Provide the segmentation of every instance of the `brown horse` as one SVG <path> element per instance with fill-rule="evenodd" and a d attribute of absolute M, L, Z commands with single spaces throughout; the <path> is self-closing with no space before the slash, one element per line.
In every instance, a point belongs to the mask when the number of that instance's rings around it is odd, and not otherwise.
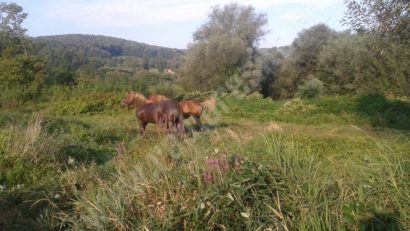
<path fill-rule="evenodd" d="M 140 128 L 140 134 L 143 136 L 145 132 L 145 129 L 148 123 L 154 123 L 161 126 L 165 125 L 169 132 L 174 126 L 177 132 L 183 133 L 184 129 L 183 120 L 183 114 L 181 106 L 176 102 L 171 100 L 167 100 L 155 103 L 147 99 L 142 95 L 138 93 L 132 92 L 128 92 L 127 96 L 121 101 L 121 106 L 132 106 L 136 108 L 136 116 L 138 120 Z"/>
<path fill-rule="evenodd" d="M 192 116 L 194 119 L 199 129 L 202 130 L 203 126 L 200 120 L 200 118 L 202 114 L 204 108 L 208 108 L 211 111 L 213 111 L 216 105 L 216 101 L 214 97 L 210 96 L 209 96 L 202 102 L 201 102 L 194 100 L 187 100 L 180 102 L 181 107 L 182 107 L 184 119 L 186 119 Z M 169 100 L 169 98 L 165 96 L 156 94 L 154 93 L 150 93 L 149 96 L 148 100 L 150 100 L 154 102 L 160 102 L 164 100 Z"/>

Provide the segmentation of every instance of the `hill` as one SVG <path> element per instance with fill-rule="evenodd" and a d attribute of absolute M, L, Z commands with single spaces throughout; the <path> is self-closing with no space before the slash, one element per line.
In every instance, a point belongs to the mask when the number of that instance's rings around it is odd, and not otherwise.
<path fill-rule="evenodd" d="M 184 54 L 184 50 L 172 48 L 161 47 L 113 37 L 97 35 L 67 34 L 68 35 L 41 36 L 32 38 L 35 43 L 39 44 L 38 54 L 49 56 L 53 62 L 59 62 L 53 64 L 62 65 L 67 65 L 74 69 L 78 69 L 83 65 L 92 61 L 107 64 L 108 60 L 112 59 L 116 60 L 116 65 L 134 61 L 142 67 L 149 68 L 164 68 L 174 66 L 178 66 L 178 60 L 181 55 Z M 109 67 L 114 64 L 110 61 Z"/>

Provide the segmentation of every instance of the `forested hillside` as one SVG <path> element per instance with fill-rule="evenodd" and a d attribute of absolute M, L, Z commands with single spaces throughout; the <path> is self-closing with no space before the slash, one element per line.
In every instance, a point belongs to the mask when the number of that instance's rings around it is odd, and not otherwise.
<path fill-rule="evenodd" d="M 110 67 L 137 68 L 145 69 L 154 68 L 162 70 L 165 68 L 174 68 L 179 66 L 178 59 L 184 52 L 183 50 L 150 45 L 133 41 L 106 36 L 93 35 L 69 34 L 67 35 L 45 36 L 36 37 L 32 39 L 39 47 L 39 54 L 47 56 L 56 64 L 62 65 L 64 64 L 69 65 L 72 69 L 77 69 L 92 62 L 96 65 L 106 65 Z"/>
<path fill-rule="evenodd" d="M 165 60 L 170 60 L 176 56 L 183 54 L 183 50 L 172 48 L 161 47 L 113 37 L 108 36 L 96 35 L 68 34 L 67 35 L 45 36 L 34 37 L 33 40 L 44 44 L 44 49 L 57 48 L 63 48 L 70 47 L 78 52 L 82 52 L 93 57 L 106 57 L 127 56 L 131 56 L 141 58 L 161 58 Z"/>

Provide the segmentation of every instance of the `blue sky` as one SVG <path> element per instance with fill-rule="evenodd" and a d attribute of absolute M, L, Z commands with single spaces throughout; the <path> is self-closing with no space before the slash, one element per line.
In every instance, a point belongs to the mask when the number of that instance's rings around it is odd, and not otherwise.
<path fill-rule="evenodd" d="M 178 48 L 186 48 L 188 43 L 192 42 L 192 33 L 201 25 L 206 22 L 211 6 L 222 5 L 232 2 L 254 6 L 257 12 L 268 14 L 268 24 L 265 28 L 271 32 L 260 42 L 260 47 L 269 47 L 289 45 L 301 30 L 322 22 L 337 30 L 347 29 L 341 25 L 340 21 L 346 10 L 342 0 L 256 0 L 252 1 L 242 0 L 210 0 L 206 1 L 198 0 L 171 0 L 165 1 L 157 0 L 41 0 L 17 0 L 5 2 L 16 2 L 29 14 L 23 25 L 28 29 L 28 36 L 52 35 L 76 33 L 87 34 L 104 35 L 122 38 L 155 45 Z"/>

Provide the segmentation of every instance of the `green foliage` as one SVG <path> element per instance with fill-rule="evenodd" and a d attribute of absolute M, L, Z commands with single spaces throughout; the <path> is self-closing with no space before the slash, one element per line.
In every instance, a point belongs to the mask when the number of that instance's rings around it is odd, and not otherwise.
<path fill-rule="evenodd" d="M 299 86 L 299 89 L 296 95 L 302 98 L 313 98 L 317 97 L 321 95 L 323 90 L 323 82 L 318 79 L 313 77 L 305 82 L 303 85 Z"/>
<path fill-rule="evenodd" d="M 318 78 L 324 82 L 327 94 L 336 95 L 342 95 L 347 94 L 351 95 L 360 94 L 376 91 L 385 92 L 390 91 L 394 91 L 392 74 L 387 71 L 386 66 L 381 63 L 369 48 L 370 44 L 369 39 L 354 35 L 345 34 L 339 36 L 335 39 L 331 40 L 323 49 L 320 55 L 320 60 L 318 66 Z"/>
<path fill-rule="evenodd" d="M 157 94 L 163 95 L 175 100 L 180 101 L 185 98 L 185 93 L 186 93 L 183 88 L 178 86 L 179 85 L 170 85 L 169 83 L 167 84 L 162 84 L 154 86 L 149 88 L 149 92 L 153 92 Z"/>
<path fill-rule="evenodd" d="M 5 54 L 9 55 L 23 52 L 25 48 L 26 42 L 25 34 L 26 30 L 22 26 L 23 21 L 27 17 L 27 13 L 23 13 L 23 8 L 15 3 L 0 2 L 0 57 Z"/>
<path fill-rule="evenodd" d="M 358 109 L 358 102 L 359 101 L 354 98 L 345 96 L 339 96 L 335 97 L 334 96 L 330 97 L 322 97 L 315 99 L 308 100 L 305 102 L 310 103 L 316 105 L 318 110 L 319 111 L 323 113 L 330 113 L 338 115 L 345 113 L 353 114 L 357 113 Z"/>
<path fill-rule="evenodd" d="M 178 214 L 184 220 L 189 221 L 184 228 L 197 230 L 206 228 L 215 229 L 225 228 L 231 230 L 252 230 L 263 227 L 278 225 L 283 226 L 275 219 L 278 215 L 268 208 L 271 206 L 275 207 L 277 192 L 280 187 L 285 187 L 282 180 L 270 166 L 264 166 L 254 162 L 247 161 L 232 173 L 227 175 L 222 183 L 209 186 L 203 194 L 189 201 L 189 205 L 194 210 L 186 210 Z M 175 229 L 179 228 L 176 225 Z"/>
<path fill-rule="evenodd" d="M 44 71 L 44 63 L 41 58 L 37 57 L 30 57 L 26 55 L 22 54 L 17 56 L 11 57 L 3 57 L 0 61 L 0 80 L 1 82 L 0 87 L 4 88 L 8 88 L 13 87 L 17 85 L 21 85 L 27 88 L 31 88 L 33 91 L 37 91 L 44 86 L 45 79 L 46 77 Z"/>
<path fill-rule="evenodd" d="M 209 42 L 204 42 L 200 41 L 191 46 L 187 54 L 184 65 L 184 84 L 188 89 L 207 90 L 211 90 L 223 85 L 227 78 L 235 72 L 245 61 L 248 56 L 246 49 L 246 42 L 236 38 L 231 38 L 226 35 L 216 35 L 209 38 Z"/>
<path fill-rule="evenodd" d="M 233 118 L 249 118 L 260 121 L 267 121 L 271 120 L 273 113 L 280 107 L 281 103 L 279 102 L 273 102 L 270 98 L 266 98 L 261 100 L 254 97 L 240 97 L 242 98 L 236 97 L 227 97 L 223 102 L 227 105 L 226 110 L 222 111 L 223 115 Z"/>
<path fill-rule="evenodd" d="M 362 230 L 387 230 L 398 231 L 402 229 L 399 223 L 397 223 L 393 214 L 379 213 L 376 210 L 373 205 L 369 205 L 362 203 L 351 203 L 343 207 L 343 214 L 347 228 L 354 229 L 358 227 Z"/>
<path fill-rule="evenodd" d="M 70 98 L 70 99 L 52 101 L 53 108 L 52 110 L 58 115 L 69 115 L 86 114 L 84 113 L 90 114 L 107 111 L 118 110 L 120 101 L 122 96 L 113 93 L 93 92 L 92 93 Z"/>
<path fill-rule="evenodd" d="M 352 29 L 360 33 L 371 33 L 393 42 L 397 42 L 409 45 L 410 37 L 410 33 L 408 29 L 408 26 L 410 22 L 409 11 L 410 4 L 407 0 L 389 1 L 365 0 L 345 0 L 348 10 L 344 18 L 344 22 L 350 25 Z"/>
<path fill-rule="evenodd" d="M 248 68 L 253 65 L 244 65 L 248 62 L 253 63 L 258 42 L 267 32 L 262 28 L 267 22 L 265 14 L 257 14 L 252 6 L 241 6 L 233 3 L 225 5 L 222 9 L 220 6 L 214 7 L 207 23 L 203 24 L 194 34 L 194 43 L 189 47 L 184 65 L 184 83 L 186 87 L 190 89 L 207 90 L 213 90 L 219 87 L 224 87 L 224 83 L 235 74 L 246 79 L 254 68 Z"/>
<path fill-rule="evenodd" d="M 73 35 L 43 36 L 34 38 L 34 42 L 42 45 L 39 49 L 38 53 L 49 58 L 52 66 L 70 67 L 71 70 L 75 71 L 79 69 L 91 71 L 100 68 L 119 68 L 125 70 L 134 72 L 137 70 L 156 68 L 161 69 L 175 67 L 175 61 L 183 54 L 183 50 L 154 46 L 127 40 L 105 36 L 71 34 Z"/>
<path fill-rule="evenodd" d="M 388 100 L 384 95 L 377 93 L 373 94 L 365 95 L 358 99 L 358 109 L 361 114 L 369 118 L 371 122 L 374 126 L 390 127 L 398 129 L 410 129 L 410 104 L 407 102 L 396 100 Z"/>
<path fill-rule="evenodd" d="M 50 177 L 60 165 L 58 162 L 59 156 L 58 151 L 60 144 L 55 142 L 53 145 L 47 143 L 54 140 L 56 135 L 54 134 L 48 134 L 42 131 L 43 121 L 41 117 L 34 117 L 27 125 L 26 129 L 11 127 L 1 130 L 0 137 L 0 155 L 0 184 L 6 185 L 8 187 L 15 187 L 18 185 L 25 185 L 25 187 L 35 187 L 50 182 L 49 176 Z M 27 169 L 31 169 L 28 173 Z"/>
<path fill-rule="evenodd" d="M 49 115 L 30 119 L 30 115 L 13 112 L 0 112 L 0 170 L 1 176 L 0 199 L 0 223 L 9 230 L 39 229 L 114 229 L 121 230 L 145 228 L 156 230 L 195 229 L 265 229 L 276 227 L 291 230 L 323 230 L 358 229 L 362 227 L 400 228 L 408 226 L 408 209 L 403 202 L 408 196 L 407 156 L 408 146 L 407 133 L 385 130 L 373 132 L 369 129 L 358 131 L 361 121 L 353 116 L 357 111 L 361 101 L 350 97 L 331 97 L 281 102 L 264 99 L 256 93 L 241 98 L 230 96 L 220 101 L 219 127 L 214 130 L 188 135 L 182 141 L 157 133 L 155 126 L 148 126 L 150 136 L 139 139 L 135 119 L 132 111 L 114 109 L 106 105 L 117 94 L 104 92 L 99 93 L 65 87 L 59 99 L 56 92 L 49 95 L 57 101 L 72 104 L 96 98 L 103 98 L 104 109 L 98 112 L 78 113 L 74 115 Z M 271 121 L 287 121 L 278 125 L 282 129 L 268 130 Z M 41 103 L 40 107 L 52 113 L 54 105 Z M 373 106 L 368 111 L 372 113 L 387 107 Z M 212 180 L 206 179 L 206 173 L 211 173 Z"/>
<path fill-rule="evenodd" d="M 356 123 L 363 123 L 363 120 L 357 114 L 358 110 L 356 98 L 345 97 L 331 98 L 322 98 L 307 100 L 295 99 L 284 102 L 285 101 L 273 101 L 268 98 L 264 99 L 250 98 L 245 98 L 229 97 L 224 100 L 224 102 L 228 108 L 222 112 L 224 116 L 231 118 L 246 118 L 262 122 L 279 121 L 301 124 L 323 124 L 327 123 L 344 124 L 355 122 Z"/>
<path fill-rule="evenodd" d="M 277 113 L 280 117 L 285 118 L 292 116 L 297 114 L 303 116 L 309 116 L 317 112 L 317 106 L 313 104 L 309 104 L 304 102 L 303 100 L 297 98 L 288 101 L 283 104 L 281 108 L 277 111 Z"/>
<path fill-rule="evenodd" d="M 344 18 L 344 23 L 349 25 L 350 27 L 368 40 L 368 47 L 378 61 L 380 67 L 384 69 L 385 73 L 381 76 L 377 76 L 365 82 L 373 84 L 374 81 L 378 83 L 384 83 L 385 87 L 382 92 L 397 95 L 409 95 L 410 84 L 409 77 L 409 62 L 410 33 L 408 27 L 410 22 L 409 11 L 410 3 L 404 0 L 392 1 L 360 0 L 349 0 L 344 3 L 346 3 L 348 10 Z"/>
<path fill-rule="evenodd" d="M 336 32 L 324 24 L 318 24 L 299 33 L 297 38 L 293 41 L 290 54 L 281 64 L 278 77 L 273 84 L 273 96 L 276 98 L 289 98 L 295 96 L 299 85 L 301 85 L 310 75 L 315 74 L 317 64 L 319 60 L 319 55 L 323 48 L 328 42 L 328 41 L 336 36 Z"/>

